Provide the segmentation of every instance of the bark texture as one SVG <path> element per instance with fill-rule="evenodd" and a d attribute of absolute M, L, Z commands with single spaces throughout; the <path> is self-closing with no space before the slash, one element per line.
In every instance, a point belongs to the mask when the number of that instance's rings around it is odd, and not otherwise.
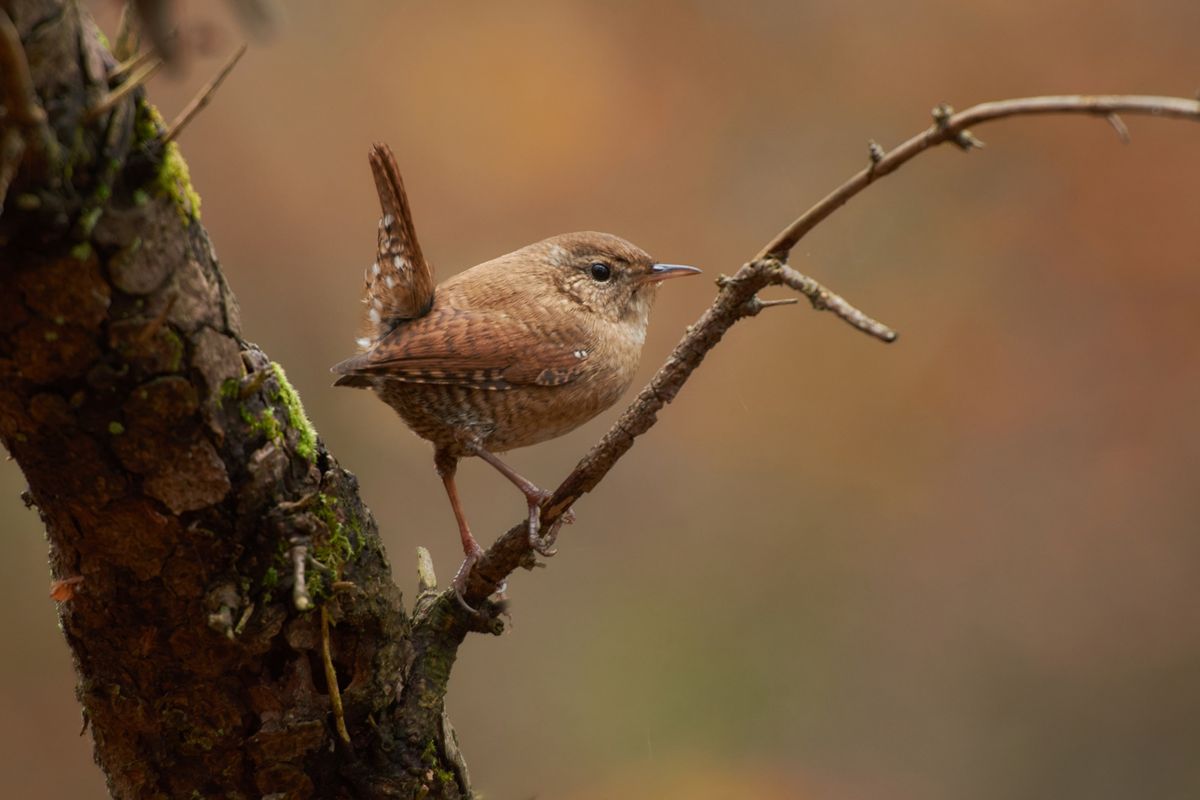
<path fill-rule="evenodd" d="M 111 60 L 85 11 L 62 0 L 0 0 L 15 29 L 44 118 L 24 114 L 10 85 L 0 123 L 4 168 L 12 177 L 0 218 L 0 440 L 21 466 L 48 533 L 52 571 L 73 596 L 60 604 L 62 625 L 79 673 L 78 695 L 112 794 L 117 797 L 469 797 L 465 770 L 442 710 L 445 681 L 466 627 L 433 592 L 419 603 L 419 648 L 354 476 L 340 468 L 316 435 L 282 369 L 243 337 L 236 305 L 199 218 L 199 203 L 175 145 L 162 143 L 162 122 L 138 89 L 98 116 L 88 114 L 110 91 Z M 344 708 L 349 744 L 336 734 L 323 648 L 321 614 L 330 621 L 329 648 Z M 307 572 L 306 593 L 296 591 L 297 563 Z"/>

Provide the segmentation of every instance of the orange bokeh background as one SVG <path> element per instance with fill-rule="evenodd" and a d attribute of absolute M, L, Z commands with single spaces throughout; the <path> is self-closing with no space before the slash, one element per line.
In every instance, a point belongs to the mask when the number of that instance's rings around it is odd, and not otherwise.
<path fill-rule="evenodd" d="M 804 307 L 776 309 L 735 329 L 599 491 L 583 500 L 550 568 L 511 580 L 515 628 L 501 639 L 470 638 L 452 679 L 449 706 L 478 790 L 491 800 L 514 798 L 826 798 L 830 800 L 1200 797 L 1200 421 L 1199 129 L 1194 124 L 1127 117 L 1133 144 L 1124 147 L 1104 120 L 1043 118 L 1004 121 L 978 129 L 985 151 L 935 150 L 866 192 L 800 244 L 791 262 L 902 331 L 900 342 L 886 347 Z M 181 140 L 216 248 L 242 306 L 246 335 L 285 365 L 325 443 L 358 478 L 381 527 L 399 585 L 412 597 L 416 545 L 428 545 L 444 578 L 461 555 L 427 447 L 366 393 L 331 389 L 328 366 L 353 351 L 362 269 L 372 258 L 377 210 L 364 154 L 372 140 L 389 141 L 401 161 L 425 250 L 442 276 L 556 232 L 600 228 L 630 238 L 663 260 L 700 265 L 711 278 L 733 271 L 795 215 L 866 163 L 868 138 L 890 147 L 928 124 L 932 105 L 1062 92 L 1140 92 L 1191 96 L 1200 84 L 1200 6 L 1192 0 L 821 2 L 323 2 L 291 0 L 276 37 L 257 44 Z M 0 468 L 0 608 L 6 633 L 0 680 L 0 774 L 11 797 L 92 798 L 105 791 L 80 722 L 69 655 L 56 628 L 40 521 L 20 504 L 20 469 Z M 150 94 L 170 119 L 215 69 L 240 35 L 220 4 L 184 3 L 184 24 L 212 23 L 225 37 L 180 78 L 156 77 Z M 707 279 L 664 287 L 646 345 L 642 383 L 714 294 Z M 483 464 L 461 470 L 466 509 L 481 540 L 507 528 L 523 510 L 517 493 Z M 550 486 L 613 421 L 615 410 L 576 433 L 510 457 L 532 479 Z M 93 6 L 111 33 L 114 5 Z"/>

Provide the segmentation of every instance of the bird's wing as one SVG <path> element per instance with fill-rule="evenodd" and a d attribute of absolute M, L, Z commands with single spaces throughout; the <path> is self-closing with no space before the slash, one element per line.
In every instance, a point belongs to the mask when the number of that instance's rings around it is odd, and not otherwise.
<path fill-rule="evenodd" d="M 443 308 L 400 326 L 368 351 L 334 366 L 333 371 L 342 375 L 334 385 L 364 386 L 373 376 L 406 382 L 458 385 L 493 390 L 503 390 L 524 385 L 557 386 L 576 380 L 583 374 L 591 353 L 582 329 L 561 319 L 552 327 L 536 320 L 522 320 L 502 311 Z"/>

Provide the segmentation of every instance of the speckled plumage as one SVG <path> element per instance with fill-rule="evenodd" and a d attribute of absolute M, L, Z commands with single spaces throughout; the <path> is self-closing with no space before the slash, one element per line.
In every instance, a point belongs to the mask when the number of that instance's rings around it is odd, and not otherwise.
<path fill-rule="evenodd" d="M 528 502 L 531 540 L 541 553 L 549 546 L 537 536 L 538 504 L 548 495 L 504 465 L 494 453 L 534 444 L 568 433 L 613 404 L 627 389 L 638 367 L 650 311 L 661 279 L 697 272 L 694 268 L 656 264 L 646 252 L 617 236 L 584 231 L 554 236 L 459 273 L 436 287 L 419 245 L 400 174 L 387 147 L 376 144 L 370 157 L 382 208 L 376 261 L 367 268 L 364 293 L 366 336 L 359 340 L 360 354 L 336 365 L 337 385 L 370 388 L 396 411 L 412 430 L 435 445 L 435 462 L 450 497 L 468 558 L 454 583 L 459 588 L 480 550 L 472 538 L 459 503 L 453 478 L 458 458 L 476 454 L 493 465 L 521 489 Z"/>
<path fill-rule="evenodd" d="M 450 278 L 436 289 L 430 311 L 417 319 L 400 321 L 359 356 L 337 366 L 342 385 L 370 386 L 419 435 L 458 457 L 474 454 L 464 446 L 473 442 L 496 453 L 541 442 L 574 429 L 611 405 L 627 389 L 637 368 L 656 283 L 643 285 L 618 307 L 608 307 L 579 283 L 575 261 L 627 259 L 630 269 L 648 273 L 653 262 L 643 251 L 617 237 L 598 233 L 577 233 L 554 237 L 485 263 Z"/>

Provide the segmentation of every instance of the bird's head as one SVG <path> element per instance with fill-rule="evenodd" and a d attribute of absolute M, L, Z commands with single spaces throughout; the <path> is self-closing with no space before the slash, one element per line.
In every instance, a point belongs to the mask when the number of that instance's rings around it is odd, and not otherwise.
<path fill-rule="evenodd" d="M 598 232 L 577 232 L 555 236 L 529 246 L 544 278 L 570 302 L 609 321 L 634 325 L 644 328 L 659 285 L 665 280 L 700 273 L 695 267 L 659 263 L 637 246 L 617 236 Z"/>

